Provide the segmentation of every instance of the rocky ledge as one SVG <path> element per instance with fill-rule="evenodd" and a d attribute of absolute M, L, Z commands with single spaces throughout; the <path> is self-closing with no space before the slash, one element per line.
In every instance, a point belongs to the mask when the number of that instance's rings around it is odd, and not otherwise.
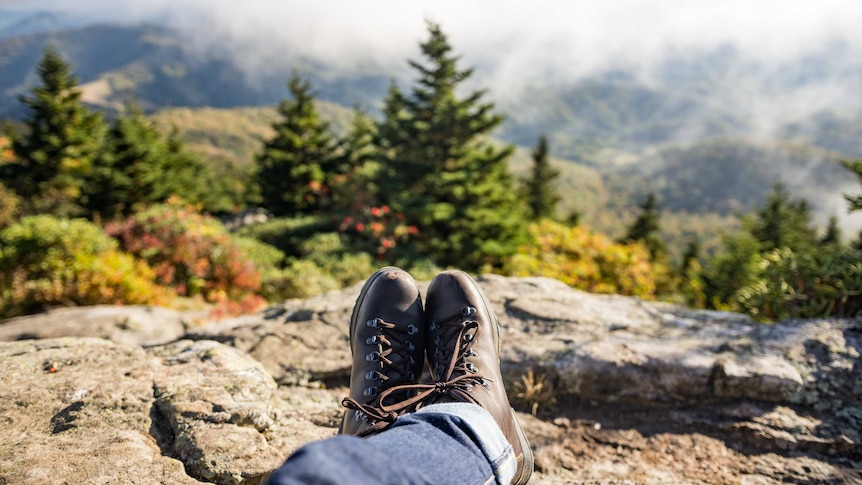
<path fill-rule="evenodd" d="M 536 452 L 537 471 L 532 483 L 592 482 L 597 483 L 862 483 L 862 320 L 810 320 L 760 324 L 740 314 L 694 310 L 631 298 L 587 294 L 546 278 L 507 278 L 489 275 L 479 279 L 499 315 L 507 386 Z M 130 307 L 77 308 L 0 322 L 0 479 L 0 483 L 261 483 L 297 446 L 335 434 L 350 370 L 346 323 L 361 284 L 305 300 L 291 300 L 249 316 L 203 325 L 196 316 L 158 308 Z"/>

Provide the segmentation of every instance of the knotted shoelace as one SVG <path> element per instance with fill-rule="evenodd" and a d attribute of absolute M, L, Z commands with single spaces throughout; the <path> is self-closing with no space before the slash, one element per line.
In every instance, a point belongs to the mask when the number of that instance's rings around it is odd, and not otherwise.
<path fill-rule="evenodd" d="M 376 318 L 367 321 L 366 325 L 381 330 L 378 334 L 367 339 L 365 343 L 370 345 L 378 344 L 377 350 L 366 355 L 366 360 L 380 363 L 380 368 L 366 373 L 365 378 L 369 380 L 378 380 L 379 386 L 366 387 L 365 392 L 370 399 L 365 404 L 351 397 L 345 397 L 342 401 L 342 406 L 357 411 L 366 417 L 371 425 L 357 435 L 364 436 L 388 427 L 400 415 L 408 410 L 397 403 L 390 406 L 384 405 L 386 398 L 399 391 L 409 391 L 416 377 L 411 369 L 416 363 L 411 353 L 415 350 L 415 344 L 408 338 L 418 332 L 418 328 L 413 324 L 403 327 Z M 378 390 L 382 388 L 386 389 L 382 392 Z"/>
<path fill-rule="evenodd" d="M 437 382 L 430 384 L 409 384 L 384 390 L 380 397 L 380 411 L 384 413 L 402 413 L 414 410 L 422 405 L 432 403 L 447 395 L 452 395 L 452 391 L 463 391 L 458 393 L 459 397 L 470 398 L 468 391 L 473 385 L 481 385 L 487 388 L 491 380 L 480 374 L 473 364 L 466 361 L 466 357 L 478 355 L 471 349 L 479 334 L 479 322 L 469 318 L 476 314 L 476 308 L 468 306 L 432 324 L 430 330 L 442 329 L 435 344 Z M 392 405 L 383 404 L 387 397 L 396 392 L 405 390 L 416 393 L 413 396 Z M 441 372 L 441 363 L 445 363 L 445 372 Z"/>

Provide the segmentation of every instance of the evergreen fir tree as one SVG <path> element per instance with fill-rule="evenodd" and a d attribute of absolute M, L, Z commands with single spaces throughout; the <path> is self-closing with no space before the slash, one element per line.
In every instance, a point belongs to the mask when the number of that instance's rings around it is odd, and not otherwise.
<path fill-rule="evenodd" d="M 782 183 L 778 182 L 774 186 L 773 191 L 768 195 L 765 204 L 754 211 L 753 218 L 746 223 L 748 231 L 761 243 L 763 252 L 784 247 L 797 251 L 807 250 L 813 247 L 816 242 L 816 232 L 811 223 L 811 213 L 808 203 L 803 199 L 793 199 L 787 191 Z"/>
<path fill-rule="evenodd" d="M 72 75 L 70 66 L 53 47 L 46 47 L 37 69 L 41 84 L 33 88 L 31 97 L 22 96 L 19 100 L 29 108 L 31 114 L 24 122 L 26 133 L 22 136 L 13 136 L 12 147 L 16 161 L 4 166 L 0 175 L 8 187 L 13 188 L 26 204 L 25 212 L 48 212 L 60 216 L 74 216 L 82 213 L 81 201 L 86 178 L 90 176 L 93 162 L 100 150 L 103 142 L 105 127 L 100 114 L 92 112 L 82 104 L 77 79 Z"/>
<path fill-rule="evenodd" d="M 653 261 L 661 259 L 666 255 L 666 249 L 664 243 L 659 236 L 660 226 L 660 213 L 656 197 L 654 193 L 649 193 L 643 203 L 639 205 L 640 212 L 637 218 L 627 230 L 626 235 L 621 242 L 639 241 L 645 244 L 649 251 Z"/>
<path fill-rule="evenodd" d="M 862 230 L 860 230 L 855 240 L 851 243 L 851 247 L 857 251 L 862 252 Z"/>
<path fill-rule="evenodd" d="M 134 205 L 159 201 L 155 188 L 162 178 L 160 167 L 164 154 L 164 146 L 159 133 L 143 116 L 136 106 L 130 104 L 127 114 L 119 117 L 113 122 L 108 133 L 105 149 L 94 165 L 93 172 L 87 187 L 87 208 L 94 215 L 106 218 L 131 215 Z"/>
<path fill-rule="evenodd" d="M 160 201 L 172 196 L 176 196 L 191 204 L 200 204 L 204 210 L 214 212 L 226 209 L 230 204 L 221 200 L 230 195 L 231 189 L 226 185 L 227 181 L 217 173 L 205 166 L 199 157 L 188 150 L 178 129 L 174 125 L 164 140 L 165 154 L 160 169 L 163 179 L 155 188 L 154 194 Z"/>
<path fill-rule="evenodd" d="M 553 184 L 560 174 L 559 170 L 551 166 L 548 156 L 548 146 L 546 137 L 542 135 L 532 153 L 532 159 L 533 163 L 531 173 L 523 182 L 523 195 L 526 201 L 529 219 L 535 220 L 546 218 L 553 218 L 556 212 L 556 206 L 561 198 L 554 188 Z"/>
<path fill-rule="evenodd" d="M 696 262 L 700 260 L 702 249 L 700 240 L 696 238 L 692 238 L 687 241 L 681 258 L 680 267 L 680 274 L 685 274 L 691 266 L 693 262 Z"/>
<path fill-rule="evenodd" d="M 346 136 L 339 141 L 339 146 L 337 155 L 331 158 L 325 167 L 326 174 L 334 174 L 332 181 L 332 201 L 336 210 L 348 211 L 359 206 L 375 205 L 371 198 L 376 189 L 371 183 L 371 178 L 369 174 L 376 170 L 375 156 L 377 152 L 374 144 L 375 126 L 373 120 L 358 109 L 354 109 L 354 114 L 351 127 Z"/>
<path fill-rule="evenodd" d="M 826 230 L 824 236 L 820 240 L 820 245 L 841 245 L 842 235 L 841 230 L 838 225 L 838 221 L 836 215 L 831 215 L 829 218 Z"/>
<path fill-rule="evenodd" d="M 310 214 L 319 212 L 330 204 L 330 183 L 335 174 L 327 173 L 325 168 L 335 154 L 335 143 L 328 129 L 328 124 L 320 120 L 315 105 L 315 99 L 309 82 L 295 73 L 287 84 L 293 99 L 281 101 L 277 109 L 281 119 L 273 123 L 275 136 L 266 142 L 261 153 L 257 157 L 257 180 L 264 206 L 276 215 Z"/>
<path fill-rule="evenodd" d="M 861 185 L 862 183 L 862 160 L 857 160 L 853 161 L 843 161 L 841 162 L 843 166 L 855 174 Z M 845 197 L 850 204 L 849 211 L 862 210 L 862 195 L 854 196 L 845 193 Z"/>
<path fill-rule="evenodd" d="M 154 124 L 148 120 L 134 104 L 128 104 L 126 113 L 114 120 L 109 131 L 104 151 L 96 161 L 87 189 L 87 207 L 93 215 L 104 217 L 127 216 L 144 206 L 165 201 L 171 196 L 177 196 L 189 203 L 201 203 L 208 197 L 215 197 L 222 192 L 206 180 L 202 162 L 186 150 L 176 128 L 165 138 Z"/>
<path fill-rule="evenodd" d="M 456 94 L 457 89 L 472 73 L 472 69 L 460 70 L 447 39 L 438 25 L 428 22 L 429 39 L 420 46 L 427 63 L 412 61 L 408 64 L 418 72 L 418 80 L 408 97 L 393 84 L 385 101 L 384 118 L 377 126 L 381 168 L 378 174 L 379 197 L 404 216 L 408 224 L 417 227 L 419 232 L 411 240 L 411 245 L 421 254 L 442 265 L 456 265 L 469 269 L 500 265 L 505 257 L 514 253 L 525 232 L 524 220 L 519 216 L 508 161 L 513 150 L 511 146 L 498 148 L 489 144 L 485 136 L 503 121 L 503 117 L 492 113 L 493 104 L 482 101 L 485 91 L 475 91 L 462 98 Z"/>

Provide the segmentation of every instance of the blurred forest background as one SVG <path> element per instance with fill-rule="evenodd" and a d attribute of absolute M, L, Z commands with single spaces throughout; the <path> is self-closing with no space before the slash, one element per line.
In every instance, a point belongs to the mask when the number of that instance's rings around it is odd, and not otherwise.
<path fill-rule="evenodd" d="M 446 267 L 505 274 L 550 276 L 587 291 L 624 294 L 706 308 L 742 311 L 762 320 L 831 315 L 856 316 L 862 307 L 862 224 L 853 212 L 862 206 L 862 108 L 856 98 L 805 111 L 789 109 L 792 101 L 812 96 L 836 67 L 852 83 L 862 79 L 849 46 L 838 42 L 769 70 L 729 45 L 697 55 L 668 55 L 647 80 L 633 71 L 611 68 L 573 82 L 542 82 L 526 74 L 514 96 L 482 74 L 483 64 L 469 65 L 442 25 L 430 21 L 401 68 L 390 70 L 372 62 L 347 71 L 320 58 L 294 56 L 274 68 L 252 74 L 226 52 L 201 54 L 180 31 L 156 24 L 87 24 L 47 9 L 0 9 L 0 238 L 0 317 L 11 317 L 62 305 L 140 303 L 213 308 L 218 316 L 254 311 L 269 301 L 308 296 L 355 283 L 383 264 L 400 264 L 421 280 Z M 768 92 L 770 109 L 754 100 Z M 777 104 L 788 112 L 770 113 Z"/>

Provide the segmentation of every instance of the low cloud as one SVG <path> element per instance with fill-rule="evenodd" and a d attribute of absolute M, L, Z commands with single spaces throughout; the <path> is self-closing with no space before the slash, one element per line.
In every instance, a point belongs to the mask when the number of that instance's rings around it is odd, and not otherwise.
<path fill-rule="evenodd" d="M 550 75 L 576 78 L 617 66 L 647 66 L 671 52 L 710 48 L 729 43 L 757 58 L 775 60 L 790 59 L 838 37 L 854 45 L 862 44 L 862 32 L 855 21 L 862 13 L 862 4 L 831 0 L 814 2 L 729 0 L 722 2 L 695 0 L 620 0 L 608 2 L 537 0 L 530 2 L 507 0 L 485 1 L 442 0 L 428 1 L 377 0 L 365 3 L 348 0 L 322 0 L 311 2 L 296 0 L 90 0 L 5 0 L 0 6 L 12 8 L 50 8 L 100 21 L 153 22 L 166 23 L 187 33 L 201 48 L 225 52 L 241 52 L 251 67 L 263 68 L 280 55 L 306 54 L 351 69 L 359 63 L 372 62 L 384 65 L 403 64 L 404 59 L 417 56 L 416 43 L 424 38 L 424 19 L 440 22 L 467 62 L 488 64 L 488 76 L 537 77 Z"/>

